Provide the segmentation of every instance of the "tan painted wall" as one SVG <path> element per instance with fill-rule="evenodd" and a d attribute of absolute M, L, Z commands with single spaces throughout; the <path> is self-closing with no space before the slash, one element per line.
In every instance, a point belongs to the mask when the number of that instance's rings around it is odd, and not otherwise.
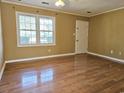
<path fill-rule="evenodd" d="M 2 35 L 2 30 L 1 17 L 1 2 L 0 5 L 0 70 L 1 70 L 3 63 L 3 48 Z"/>
<path fill-rule="evenodd" d="M 76 18 L 77 19 L 83 20 L 87 20 L 89 19 L 85 17 L 81 17 L 67 14 L 62 13 L 58 13 L 58 15 L 54 12 L 29 7 L 20 6 L 4 3 L 2 3 L 2 18 L 4 34 L 5 50 L 5 60 L 11 60 L 23 58 L 38 57 L 49 55 L 60 54 L 66 53 L 70 53 L 74 52 L 75 48 L 75 36 L 74 38 L 73 34 L 75 31 Z M 16 28 L 16 18 L 15 13 L 16 11 L 25 12 L 31 13 L 44 15 L 51 16 L 55 16 L 56 18 L 56 46 L 46 47 L 42 46 L 36 47 L 25 47 L 21 48 L 17 47 L 17 43 Z M 50 49 L 53 51 L 50 53 L 48 53 L 48 49 Z M 39 13 L 35 12 L 38 11 L 39 11 Z"/>
<path fill-rule="evenodd" d="M 90 23 L 89 40 L 89 46 L 88 50 L 91 52 L 97 53 L 113 57 L 117 58 L 121 58 L 124 59 L 124 9 L 120 10 L 104 14 L 100 15 L 90 18 Z M 112 50 L 114 50 L 114 53 L 112 54 L 109 52 Z M 120 50 L 122 53 L 122 55 L 119 55 Z"/>

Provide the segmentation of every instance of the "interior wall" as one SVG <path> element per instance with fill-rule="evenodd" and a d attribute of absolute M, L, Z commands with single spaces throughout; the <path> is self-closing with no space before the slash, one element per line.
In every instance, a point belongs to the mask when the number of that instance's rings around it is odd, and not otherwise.
<path fill-rule="evenodd" d="M 10 60 L 26 58 L 37 57 L 60 54 L 71 53 L 75 52 L 75 36 L 72 34 L 76 32 L 75 31 L 76 20 L 83 20 L 88 21 L 89 18 L 84 17 L 80 16 L 78 16 L 62 13 L 53 12 L 51 11 L 34 8 L 22 6 L 10 4 L 4 3 L 2 3 L 2 18 L 4 34 L 4 38 L 5 52 L 4 57 L 5 55 L 5 60 Z M 53 16 L 56 18 L 56 45 L 54 46 L 46 46 L 28 47 L 17 47 L 16 23 L 16 11 L 31 13 L 42 15 Z M 51 51 L 49 54 L 48 50 L 51 49 Z"/>
<path fill-rule="evenodd" d="M 1 16 L 1 2 L 0 5 L 0 70 L 1 70 L 3 63 L 3 48 L 2 35 L 2 29 Z"/>
<path fill-rule="evenodd" d="M 120 10 L 118 10 L 116 11 L 103 14 L 96 16 L 90 18 L 90 22 L 89 39 L 89 44 L 88 51 L 91 52 L 100 54 L 112 57 L 124 59 L 124 9 Z"/>

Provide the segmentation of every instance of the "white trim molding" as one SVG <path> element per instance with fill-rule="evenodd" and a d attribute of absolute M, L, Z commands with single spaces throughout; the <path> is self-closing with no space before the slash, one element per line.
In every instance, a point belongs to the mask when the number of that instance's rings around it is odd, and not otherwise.
<path fill-rule="evenodd" d="M 120 59 L 112 57 L 106 56 L 101 54 L 90 52 L 88 52 L 86 53 L 92 55 L 96 56 L 109 60 L 120 63 L 123 63 L 124 65 L 124 60 L 122 59 Z"/>
<path fill-rule="evenodd" d="M 77 55 L 74 53 L 69 53 L 65 54 L 61 54 L 48 56 L 38 57 L 28 58 L 22 59 L 10 60 L 5 61 L 5 63 L 10 63 L 19 62 L 30 61 L 44 59 L 50 58 L 61 57 L 66 56 Z"/>
<path fill-rule="evenodd" d="M 0 79 L 1 81 L 5 68 L 6 64 L 5 61 L 0 72 Z"/>
<path fill-rule="evenodd" d="M 104 14 L 112 12 L 119 10 L 124 9 L 124 7 L 120 7 L 120 8 L 113 9 L 99 13 L 91 15 L 90 17 L 94 17 L 95 16 Z"/>

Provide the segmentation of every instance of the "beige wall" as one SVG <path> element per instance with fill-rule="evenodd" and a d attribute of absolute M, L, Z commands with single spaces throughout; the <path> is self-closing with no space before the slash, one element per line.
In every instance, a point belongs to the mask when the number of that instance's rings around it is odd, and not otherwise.
<path fill-rule="evenodd" d="M 4 34 L 5 56 L 5 60 L 11 60 L 25 58 L 35 57 L 39 57 L 48 55 L 61 54 L 66 53 L 70 53 L 74 52 L 75 48 L 75 36 L 74 38 L 73 34 L 75 31 L 75 27 L 76 19 L 83 20 L 88 20 L 88 18 L 84 17 L 76 16 L 62 13 L 58 13 L 58 15 L 54 12 L 29 7 L 20 6 L 14 5 L 3 3 L 2 4 L 2 18 Z M 36 47 L 23 47 L 21 48 L 17 47 L 17 43 L 16 28 L 16 19 L 15 12 L 18 11 L 31 13 L 45 15 L 51 16 L 55 16 L 56 18 L 56 46 L 52 46 L 46 47 L 42 46 Z M 51 53 L 48 53 L 48 49 L 50 49 L 52 50 Z M 37 12 L 35 11 L 39 11 L 39 13 Z"/>
<path fill-rule="evenodd" d="M 3 63 L 3 48 L 2 35 L 2 28 L 1 24 L 2 26 L 1 21 L 1 3 L 0 6 L 0 70 L 1 70 Z"/>
<path fill-rule="evenodd" d="M 120 10 L 104 14 L 100 15 L 90 18 L 90 23 L 89 40 L 89 46 L 88 50 L 91 52 L 92 52 L 105 55 L 117 58 L 120 58 L 124 59 L 124 9 Z M 114 53 L 112 54 L 109 52 L 112 50 L 114 50 Z M 120 50 L 122 53 L 122 55 L 119 55 Z"/>

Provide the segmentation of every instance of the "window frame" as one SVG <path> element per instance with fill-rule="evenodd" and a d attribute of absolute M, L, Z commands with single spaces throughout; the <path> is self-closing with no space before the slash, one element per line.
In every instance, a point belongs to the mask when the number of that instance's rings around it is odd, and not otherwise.
<path fill-rule="evenodd" d="M 41 15 L 29 13 L 21 12 L 16 11 L 16 26 L 17 40 L 17 47 L 28 47 L 43 46 L 55 46 L 56 44 L 56 29 L 55 24 L 56 26 L 56 20 L 54 16 L 51 16 Z M 36 44 L 21 44 L 20 41 L 20 37 L 19 22 L 19 15 L 30 16 L 34 16 L 36 19 Z M 45 43 L 47 44 L 40 43 L 40 18 L 43 17 L 44 17 L 52 19 L 53 23 L 53 43 L 47 43 L 49 44 Z"/>

